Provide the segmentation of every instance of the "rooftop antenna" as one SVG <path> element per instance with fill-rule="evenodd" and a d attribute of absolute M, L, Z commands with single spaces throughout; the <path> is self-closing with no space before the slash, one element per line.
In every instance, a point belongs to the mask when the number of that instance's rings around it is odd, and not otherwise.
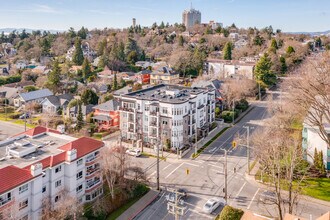
<path fill-rule="evenodd" d="M 193 5 L 191 0 L 191 11 L 193 9 Z"/>

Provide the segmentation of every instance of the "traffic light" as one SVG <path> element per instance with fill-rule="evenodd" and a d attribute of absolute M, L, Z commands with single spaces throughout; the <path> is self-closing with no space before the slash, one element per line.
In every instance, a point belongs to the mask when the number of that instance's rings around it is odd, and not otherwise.
<path fill-rule="evenodd" d="M 237 147 L 237 145 L 236 141 L 232 141 L 232 147 L 235 148 Z"/>
<path fill-rule="evenodd" d="M 186 169 L 186 174 L 189 175 L 190 171 L 189 169 Z"/>

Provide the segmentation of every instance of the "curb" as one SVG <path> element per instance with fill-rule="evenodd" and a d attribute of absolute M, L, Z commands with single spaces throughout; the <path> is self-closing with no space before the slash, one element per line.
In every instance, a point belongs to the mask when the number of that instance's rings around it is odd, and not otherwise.
<path fill-rule="evenodd" d="M 151 200 L 146 203 L 145 203 L 143 207 L 131 216 L 130 215 L 129 220 L 132 220 L 133 219 L 140 213 L 148 206 L 159 196 L 160 191 L 158 191 L 158 192 Z"/>

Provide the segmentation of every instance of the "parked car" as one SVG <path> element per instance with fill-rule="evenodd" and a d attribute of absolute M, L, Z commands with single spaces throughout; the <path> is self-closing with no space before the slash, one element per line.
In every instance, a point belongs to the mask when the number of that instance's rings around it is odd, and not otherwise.
<path fill-rule="evenodd" d="M 220 206 L 220 205 L 225 206 L 226 204 L 226 203 L 225 199 L 221 198 L 212 198 L 208 200 L 203 207 L 203 211 L 206 213 L 210 214 Z"/>
<path fill-rule="evenodd" d="M 23 114 L 18 118 L 21 119 L 30 118 L 30 114 L 29 113 L 25 113 Z"/>
<path fill-rule="evenodd" d="M 266 190 L 264 191 L 260 194 L 259 199 L 261 202 L 268 203 L 266 202 L 271 203 L 275 203 L 277 201 L 276 197 L 276 193 L 272 191 Z"/>
<path fill-rule="evenodd" d="M 129 149 L 125 152 L 128 154 L 132 156 L 138 157 L 141 156 L 142 153 L 141 150 L 137 149 Z"/>
<path fill-rule="evenodd" d="M 186 200 L 187 196 L 187 193 L 185 189 L 178 189 L 177 191 L 179 192 L 178 197 L 179 204 L 183 205 L 185 200 Z M 175 202 L 175 198 L 176 194 L 175 192 L 170 192 L 166 197 L 167 201 L 175 203 L 173 202 Z"/>

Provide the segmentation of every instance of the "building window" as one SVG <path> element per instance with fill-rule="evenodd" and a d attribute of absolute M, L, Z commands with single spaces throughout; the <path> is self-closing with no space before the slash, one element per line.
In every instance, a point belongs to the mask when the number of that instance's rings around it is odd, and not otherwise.
<path fill-rule="evenodd" d="M 80 172 L 76 174 L 76 179 L 78 180 L 82 178 L 83 176 L 83 171 L 80 171 Z"/>
<path fill-rule="evenodd" d="M 79 165 L 83 164 L 83 159 L 82 158 L 77 161 L 77 166 L 81 166 Z"/>
<path fill-rule="evenodd" d="M 55 188 L 61 186 L 61 180 L 59 180 L 55 182 Z"/>
<path fill-rule="evenodd" d="M 26 184 L 24 185 L 19 187 L 19 194 L 26 192 L 28 189 L 28 184 Z"/>
<path fill-rule="evenodd" d="M 77 194 L 78 193 L 82 191 L 83 187 L 82 183 L 81 185 L 79 185 L 76 189 Z"/>
<path fill-rule="evenodd" d="M 54 199 L 55 203 L 59 201 L 60 200 L 60 196 L 58 195 L 54 197 L 56 198 Z"/>
<path fill-rule="evenodd" d="M 91 196 L 90 195 L 86 195 L 86 201 L 90 201 L 91 200 Z"/>
<path fill-rule="evenodd" d="M 42 189 L 42 193 L 46 192 L 46 186 L 43 186 Z"/>
<path fill-rule="evenodd" d="M 168 109 L 164 107 L 162 109 L 162 113 L 164 114 L 168 114 Z"/>
<path fill-rule="evenodd" d="M 59 167 L 55 168 L 55 173 L 57 173 L 61 171 L 61 166 L 57 166 Z"/>
<path fill-rule="evenodd" d="M 28 205 L 28 199 L 25 200 L 19 203 L 19 210 L 21 210 L 27 207 Z"/>

